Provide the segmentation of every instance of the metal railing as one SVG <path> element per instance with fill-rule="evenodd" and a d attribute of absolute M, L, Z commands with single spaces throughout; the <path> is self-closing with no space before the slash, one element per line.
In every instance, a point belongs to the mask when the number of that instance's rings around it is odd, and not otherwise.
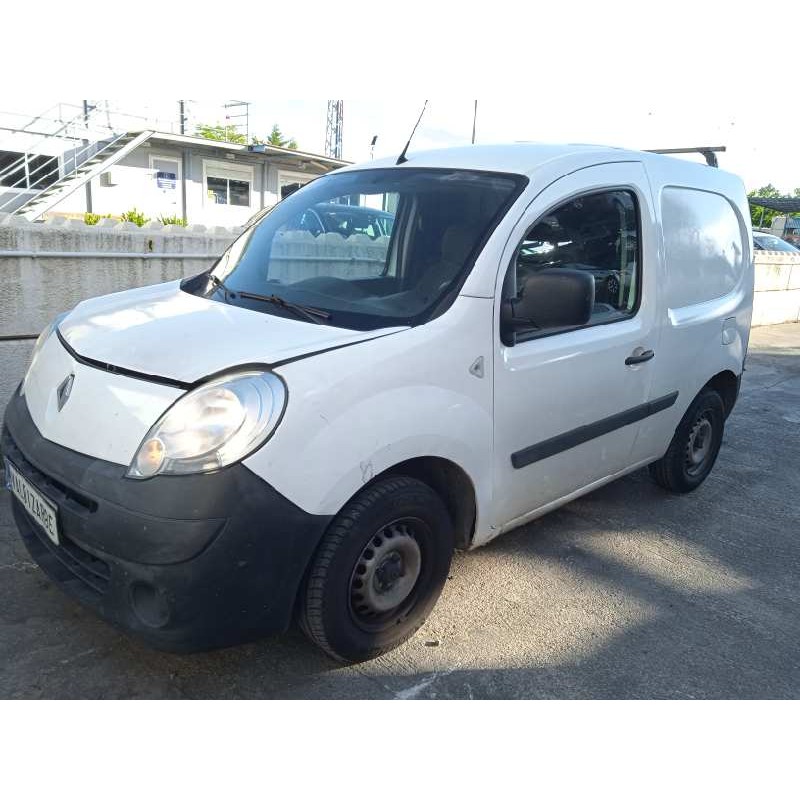
<path fill-rule="evenodd" d="M 96 126 L 91 123 L 98 106 L 90 106 L 87 113 L 81 112 L 65 122 L 61 122 L 54 130 L 43 132 L 31 130 L 31 126 L 34 122 L 43 119 L 43 115 L 33 119 L 30 123 L 20 128 L 16 132 L 42 136 L 36 143 L 21 153 L 18 159 L 0 170 L 0 183 L 9 175 L 21 169 L 33 158 L 46 155 L 52 158 L 59 157 L 41 153 L 41 148 L 55 141 L 62 142 L 82 142 L 95 141 L 105 139 L 114 134 L 114 130 L 106 126 Z"/>
<path fill-rule="evenodd" d="M 120 134 L 100 147 L 96 141 L 71 151 L 63 156 L 53 156 L 32 169 L 29 162 L 25 162 L 24 173 L 15 183 L 0 186 L 0 190 L 20 190 L 3 202 L 0 202 L 0 214 L 13 205 L 17 206 L 10 213 L 19 210 L 45 192 L 58 181 L 77 176 L 83 164 L 95 156 L 104 152 L 126 134 Z M 19 192 L 36 192 L 20 202 Z M 63 171 L 61 164 L 62 159 L 64 164 Z"/>
<path fill-rule="evenodd" d="M 97 156 L 109 151 L 130 131 L 159 130 L 173 132 L 175 123 L 144 114 L 128 114 L 105 101 L 81 108 L 77 105 L 58 103 L 35 117 L 0 111 L 1 130 L 9 131 L 11 136 L 0 144 L 0 148 L 19 152 L 12 139 L 22 134 L 26 140 L 35 139 L 16 159 L 0 168 L 0 213 L 23 213 L 45 193 L 52 194 L 51 188 L 56 184 L 71 185 L 85 173 L 85 165 Z"/>
<path fill-rule="evenodd" d="M 11 195 L 0 204 L 0 212 L 8 211 L 15 213 L 45 192 L 56 182 L 77 176 L 82 166 L 91 159 L 116 144 L 127 132 L 113 129 L 107 116 L 107 124 L 97 124 L 97 117 L 106 111 L 98 106 L 89 106 L 86 110 L 59 124 L 54 130 L 44 133 L 30 130 L 30 125 L 18 129 L 18 132 L 35 133 L 42 137 L 11 163 L 0 169 L 0 193 Z M 54 142 L 59 142 L 61 153 L 56 155 L 41 150 L 51 148 Z M 29 197 L 23 197 L 28 192 L 34 192 Z M 42 114 L 34 120 L 43 118 Z"/>

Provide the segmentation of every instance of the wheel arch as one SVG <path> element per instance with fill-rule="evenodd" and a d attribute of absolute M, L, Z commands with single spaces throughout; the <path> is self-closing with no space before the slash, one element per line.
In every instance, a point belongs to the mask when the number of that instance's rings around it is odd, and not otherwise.
<path fill-rule="evenodd" d="M 735 375 L 733 371 L 729 370 L 723 370 L 715 375 L 705 385 L 703 389 L 710 388 L 715 390 L 721 396 L 725 412 L 725 418 L 727 419 L 734 407 L 738 397 L 740 381 L 740 376 Z"/>
<path fill-rule="evenodd" d="M 391 475 L 401 475 L 417 479 L 426 484 L 438 494 L 446 506 L 454 527 L 456 548 L 467 549 L 471 546 L 476 527 L 477 515 L 477 498 L 473 481 L 463 468 L 449 459 L 435 456 L 424 456 L 408 459 L 393 465 L 374 477 L 367 485 Z"/>

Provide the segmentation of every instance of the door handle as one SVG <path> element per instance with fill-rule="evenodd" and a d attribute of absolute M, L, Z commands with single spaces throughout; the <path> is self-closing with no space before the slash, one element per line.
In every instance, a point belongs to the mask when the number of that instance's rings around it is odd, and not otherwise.
<path fill-rule="evenodd" d="M 625 365 L 629 366 L 643 363 L 652 359 L 655 355 L 653 349 L 644 350 L 637 348 L 632 354 L 625 359 Z"/>

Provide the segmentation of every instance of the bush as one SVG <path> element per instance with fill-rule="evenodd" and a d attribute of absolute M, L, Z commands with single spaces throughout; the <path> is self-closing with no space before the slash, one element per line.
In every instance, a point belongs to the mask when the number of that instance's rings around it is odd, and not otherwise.
<path fill-rule="evenodd" d="M 84 220 L 83 220 L 86 225 L 95 225 L 102 219 L 107 218 L 111 218 L 111 214 L 101 215 L 90 212 L 86 212 L 84 215 Z"/>
<path fill-rule="evenodd" d="M 145 226 L 144 225 L 151 220 L 143 214 L 145 213 L 138 211 L 135 207 L 130 210 L 125 212 L 121 216 L 122 221 L 127 222 L 132 222 L 139 227 Z"/>
<path fill-rule="evenodd" d="M 164 225 L 176 225 L 184 227 L 188 226 L 187 225 L 187 220 L 183 218 L 174 215 L 170 216 L 164 215 L 158 216 L 158 222 Z"/>

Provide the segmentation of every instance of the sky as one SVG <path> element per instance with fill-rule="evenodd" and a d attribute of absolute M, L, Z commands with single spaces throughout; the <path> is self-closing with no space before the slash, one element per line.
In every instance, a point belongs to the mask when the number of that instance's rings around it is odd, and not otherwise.
<path fill-rule="evenodd" d="M 603 96 L 583 96 L 579 102 L 521 102 L 517 99 L 478 98 L 476 143 L 523 141 L 590 143 L 646 149 L 724 145 L 728 151 L 719 155 L 721 167 L 740 174 L 748 188 L 757 188 L 770 182 L 787 193 L 800 185 L 800 113 L 800 104 L 786 105 L 768 115 L 752 102 L 710 103 L 705 99 L 674 96 L 629 98 L 618 104 Z M 370 158 L 369 141 L 377 134 L 375 157 L 399 153 L 407 140 L 425 100 L 382 101 L 344 100 L 343 155 L 347 160 L 360 161 Z M 295 137 L 303 150 L 320 151 L 324 147 L 326 101 L 264 101 L 253 101 L 250 126 L 267 131 L 277 121 L 284 133 Z M 471 139 L 474 98 L 437 100 L 432 98 L 409 151 L 469 144 Z"/>
<path fill-rule="evenodd" d="M 721 167 L 740 175 L 749 190 L 771 183 L 787 194 L 800 185 L 800 136 L 800 103 L 784 103 L 765 114 L 760 105 L 738 95 L 727 99 L 716 92 L 682 91 L 679 83 L 669 91 L 639 95 L 583 92 L 576 101 L 568 91 L 561 100 L 557 92 L 535 91 L 524 103 L 516 97 L 479 97 L 476 122 L 477 144 L 518 141 L 575 142 L 616 145 L 638 149 L 720 145 L 728 147 L 719 157 Z M 343 158 L 356 162 L 369 160 L 372 136 L 378 136 L 374 152 L 375 158 L 400 153 L 422 108 L 424 99 L 402 97 L 395 99 L 344 99 Z M 250 102 L 250 133 L 265 136 L 276 122 L 286 136 L 295 137 L 301 150 L 324 152 L 327 99 L 244 98 Z M 474 98 L 431 99 L 409 151 L 470 144 Z M 112 106 L 178 123 L 177 101 L 167 99 L 146 102 L 135 99 L 111 99 Z M 198 122 L 223 123 L 225 118 L 224 100 L 210 98 L 187 102 L 191 128 Z M 34 114 L 55 103 L 52 99 L 26 97 L 24 101 L 4 103 L 0 110 Z M 74 98 L 60 100 L 79 104 Z"/>
<path fill-rule="evenodd" d="M 74 24 L 72 8 L 54 0 L 41 0 L 48 8 L 48 24 L 37 31 L 37 58 L 32 58 L 26 37 L 6 37 L 3 54 L 8 63 L 25 63 L 24 73 L 14 73 L 0 91 L 0 111 L 38 111 L 77 92 L 113 98 L 119 107 L 158 106 L 159 116 L 178 117 L 175 96 L 194 98 L 189 107 L 195 121 L 223 121 L 222 97 L 235 96 L 251 102 L 251 131 L 264 136 L 275 122 L 305 150 L 323 151 L 327 96 L 344 97 L 344 158 L 357 162 L 370 158 L 369 141 L 377 135 L 376 157 L 400 152 L 427 96 L 431 102 L 410 150 L 469 143 L 474 97 L 478 98 L 477 143 L 512 141 L 581 142 L 644 148 L 726 145 L 720 166 L 741 175 L 749 189 L 771 182 L 786 193 L 800 186 L 800 105 L 797 94 L 798 31 L 795 4 L 748 4 L 731 0 L 670 0 L 662 3 L 637 0 L 529 0 L 495 0 L 483 4 L 452 0 L 406 0 L 400 5 L 361 0 L 305 0 L 302 7 L 238 0 L 235 9 L 218 9 L 212 38 L 207 14 L 185 14 L 185 4 L 141 0 L 134 16 L 96 0 L 86 0 L 80 30 L 86 46 L 76 47 L 62 29 Z M 26 4 L 10 3 L 4 20 L 11 31 L 28 24 Z"/>

